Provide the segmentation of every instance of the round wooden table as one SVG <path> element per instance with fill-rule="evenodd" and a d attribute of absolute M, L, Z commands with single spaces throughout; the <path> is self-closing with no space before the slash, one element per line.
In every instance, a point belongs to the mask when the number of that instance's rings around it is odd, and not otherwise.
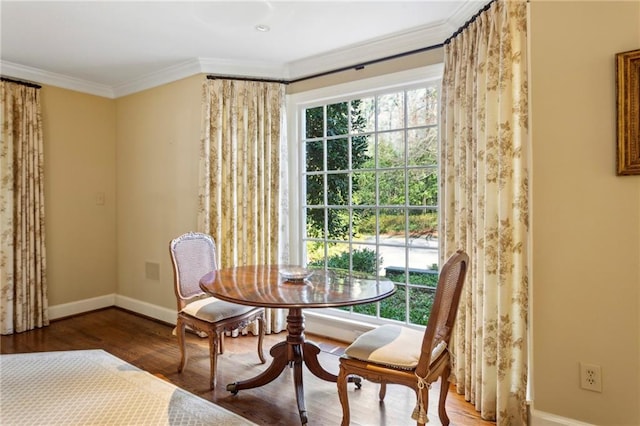
<path fill-rule="evenodd" d="M 319 348 L 316 344 L 305 340 L 303 308 L 319 308 L 348 306 L 376 302 L 392 295 L 395 291 L 394 283 L 385 278 L 351 274 L 347 271 L 316 269 L 309 270 L 310 274 L 303 280 L 298 279 L 292 280 L 284 277 L 296 275 L 300 267 L 284 265 L 255 265 L 241 267 L 225 268 L 207 273 L 200 281 L 200 287 L 207 293 L 219 299 L 245 305 L 272 308 L 288 308 L 286 340 L 273 346 L 270 351 L 273 361 L 265 371 L 255 377 L 227 385 L 227 390 L 235 394 L 240 390 L 258 387 L 269 383 L 279 376 L 287 365 L 292 365 L 294 369 L 294 381 L 297 403 L 301 421 L 304 426 L 307 422 L 302 375 L 302 363 L 316 376 L 327 381 L 337 382 L 337 376 L 325 370 L 318 361 Z M 359 378 L 354 378 L 355 383 L 359 386 Z"/>

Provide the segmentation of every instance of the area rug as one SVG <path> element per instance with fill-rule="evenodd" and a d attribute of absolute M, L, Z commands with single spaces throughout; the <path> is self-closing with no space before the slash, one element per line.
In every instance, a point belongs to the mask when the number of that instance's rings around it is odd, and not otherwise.
<path fill-rule="evenodd" d="M 252 425 L 253 423 L 211 402 L 185 391 L 146 372 L 102 350 L 80 350 L 76 351 L 47 352 L 0 355 L 0 424 L 7 425 L 198 425 Z"/>

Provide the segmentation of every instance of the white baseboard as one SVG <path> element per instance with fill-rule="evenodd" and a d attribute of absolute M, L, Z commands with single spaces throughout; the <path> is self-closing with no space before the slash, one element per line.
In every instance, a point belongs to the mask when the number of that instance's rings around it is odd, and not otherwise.
<path fill-rule="evenodd" d="M 135 299 L 120 295 L 116 295 L 116 300 L 115 305 L 122 308 L 171 324 L 176 324 L 177 314 L 177 310 L 173 310 L 155 305 Z"/>
<path fill-rule="evenodd" d="M 176 324 L 177 311 L 148 303 L 143 301 L 116 294 L 112 294 L 49 307 L 49 319 L 56 319 L 105 308 L 115 306 L 171 324 Z M 305 315 L 305 327 L 307 332 L 329 337 L 340 341 L 351 342 L 362 333 L 373 328 L 371 324 L 340 318 L 336 318 L 323 314 L 314 312 L 314 310 L 306 310 Z"/>
<path fill-rule="evenodd" d="M 567 418 L 537 410 L 531 410 L 530 421 L 530 426 L 594 426 L 594 425 L 587 423 L 568 418 Z"/>
<path fill-rule="evenodd" d="M 169 309 L 131 298 L 115 294 L 111 294 L 102 296 L 49 307 L 49 319 L 52 320 L 114 306 L 120 307 L 170 324 L 175 324 L 177 316 L 176 310 Z"/>
<path fill-rule="evenodd" d="M 111 294 L 97 297 L 63 304 L 53 306 L 49 306 L 48 312 L 49 314 L 49 319 L 56 319 L 69 316 L 113 306 L 116 304 L 116 294 Z"/>

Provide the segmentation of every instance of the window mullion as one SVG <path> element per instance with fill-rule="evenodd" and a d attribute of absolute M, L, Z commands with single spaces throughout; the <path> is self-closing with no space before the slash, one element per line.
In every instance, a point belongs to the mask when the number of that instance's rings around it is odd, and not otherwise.
<path fill-rule="evenodd" d="M 404 108 L 404 123 L 403 136 L 404 158 L 404 211 L 405 233 L 405 307 L 405 320 L 408 324 L 410 321 L 410 293 L 411 291 L 409 283 L 410 282 L 409 263 L 410 232 L 409 223 L 409 174 L 408 166 L 409 162 L 408 137 L 408 128 L 409 122 L 407 92 L 405 89 L 403 98 Z"/>

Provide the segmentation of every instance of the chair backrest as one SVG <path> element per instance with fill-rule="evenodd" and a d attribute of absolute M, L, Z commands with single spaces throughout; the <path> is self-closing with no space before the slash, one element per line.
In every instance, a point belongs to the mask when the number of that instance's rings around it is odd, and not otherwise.
<path fill-rule="evenodd" d="M 178 310 L 181 310 L 191 300 L 205 294 L 199 286 L 199 282 L 203 275 L 217 268 L 216 252 L 215 243 L 211 236 L 203 233 L 190 232 L 182 235 L 174 239 L 170 242 L 170 252 L 174 274 L 175 291 L 178 303 Z"/>
<path fill-rule="evenodd" d="M 427 324 L 421 350 L 421 356 L 415 373 L 423 377 L 425 376 L 431 363 L 431 356 L 433 349 L 443 342 L 448 346 L 456 316 L 468 267 L 469 257 L 465 252 L 459 250 L 449 258 L 441 269 L 438 282 L 434 301 Z"/>

